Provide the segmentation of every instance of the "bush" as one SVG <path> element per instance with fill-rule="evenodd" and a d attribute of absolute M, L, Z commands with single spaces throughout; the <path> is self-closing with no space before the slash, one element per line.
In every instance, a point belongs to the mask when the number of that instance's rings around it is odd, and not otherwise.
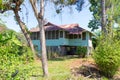
<path fill-rule="evenodd" d="M 22 78 L 21 76 L 17 76 L 14 78 L 13 75 L 15 76 L 16 73 L 17 75 L 17 71 L 19 75 L 20 74 L 20 70 L 18 69 L 23 68 L 20 66 L 29 62 L 33 61 L 33 54 L 32 54 L 30 49 L 26 46 L 23 46 L 21 42 L 16 38 L 15 34 L 7 32 L 8 33 L 4 33 L 0 34 L 0 80 L 12 80 L 13 78 L 16 80 L 21 80 L 19 79 L 24 78 L 24 80 L 27 74 L 25 76 L 24 73 L 25 74 L 24 72 Z M 21 74 L 22 76 L 22 73 Z"/>
<path fill-rule="evenodd" d="M 103 39 L 98 42 L 100 42 L 98 46 L 97 47 L 94 52 L 93 57 L 96 63 L 103 74 L 108 77 L 113 77 L 113 76 L 116 72 L 118 69 L 120 65 L 120 41 L 115 40 L 111 39 L 108 39 L 106 40 Z"/>
<path fill-rule="evenodd" d="M 80 46 L 78 47 L 77 48 L 77 53 L 75 53 L 81 56 L 79 57 L 85 57 L 85 56 L 87 52 L 87 48 L 85 47 Z"/>

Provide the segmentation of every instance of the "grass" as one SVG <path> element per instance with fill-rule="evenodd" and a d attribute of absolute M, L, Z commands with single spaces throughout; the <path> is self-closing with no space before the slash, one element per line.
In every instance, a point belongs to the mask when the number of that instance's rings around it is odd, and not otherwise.
<path fill-rule="evenodd" d="M 48 61 L 49 73 L 49 78 L 48 76 L 47 80 L 66 80 L 71 77 L 71 74 L 69 66 L 71 62 L 72 61 L 76 59 L 74 58 L 75 59 L 70 59 L 58 58 L 58 60 L 57 58 L 55 62 L 55 60 L 50 60 Z M 39 76 L 33 77 L 32 78 L 31 80 L 34 78 L 35 80 L 45 80 L 47 79 L 42 77 L 42 72 L 41 63 L 40 62 L 36 64 L 36 62 L 32 64 L 36 67 L 35 70 L 35 71 L 32 72 L 35 72 L 35 73 L 32 74 Z M 37 74 L 36 75 L 36 71 L 37 68 Z M 38 75 L 38 72 L 40 74 Z"/>
<path fill-rule="evenodd" d="M 42 73 L 43 75 L 42 70 L 41 62 L 40 60 L 34 61 L 36 62 L 29 63 L 25 65 L 21 65 L 21 67 L 19 69 L 19 73 L 16 75 L 18 76 L 26 76 L 26 78 L 24 77 L 24 79 L 22 80 L 96 80 L 94 79 L 89 79 L 84 77 L 78 76 L 80 77 L 76 77 L 71 74 L 71 67 L 70 67 L 71 65 L 74 66 L 75 66 L 75 64 L 73 65 L 72 64 L 74 61 L 85 60 L 89 60 L 86 58 L 81 59 L 77 58 L 67 57 L 62 57 L 64 58 L 60 58 L 49 60 L 48 63 L 49 70 L 49 74 L 48 78 L 43 78 Z M 108 79 L 104 77 L 100 80 L 108 80 Z"/>

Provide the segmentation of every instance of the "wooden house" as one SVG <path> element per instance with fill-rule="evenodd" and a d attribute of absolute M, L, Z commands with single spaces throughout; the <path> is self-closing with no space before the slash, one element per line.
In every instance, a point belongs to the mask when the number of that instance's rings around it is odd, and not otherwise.
<path fill-rule="evenodd" d="M 92 44 L 91 37 L 92 33 L 82 28 L 77 24 L 73 24 L 61 25 L 56 25 L 49 22 L 48 23 L 44 25 L 46 40 L 46 45 L 48 54 L 50 52 L 56 52 L 62 55 L 69 54 L 67 55 L 71 54 L 71 55 L 76 53 L 76 50 L 78 46 L 83 46 L 87 48 L 87 54 L 89 54 L 90 53 L 92 48 Z M 33 28 L 30 30 L 31 34 L 31 38 L 36 50 L 40 51 L 41 50 L 40 46 L 40 42 L 39 37 L 40 39 L 39 35 L 40 37 L 39 32 L 39 27 L 35 27 L 37 28 Z"/>

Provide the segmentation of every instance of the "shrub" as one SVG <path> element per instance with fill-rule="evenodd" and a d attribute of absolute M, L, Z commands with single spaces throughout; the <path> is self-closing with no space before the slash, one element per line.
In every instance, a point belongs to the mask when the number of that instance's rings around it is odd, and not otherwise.
<path fill-rule="evenodd" d="M 4 33 L 0 34 L 0 80 L 12 80 L 13 77 L 11 76 L 15 74 L 12 73 L 15 73 L 16 75 L 17 71 L 19 75 L 20 70 L 18 69 L 22 68 L 21 65 L 25 64 L 32 61 L 33 59 L 33 54 L 32 54 L 30 49 L 26 46 L 23 46 L 21 42 L 16 38 L 15 34 L 7 32 L 8 33 Z M 17 76 L 13 79 L 18 80 L 20 80 L 21 79 L 21 76 Z M 23 77 L 22 78 L 26 79 L 25 78 L 27 74 L 22 76 L 25 76 Z"/>
<path fill-rule="evenodd" d="M 79 57 L 85 57 L 85 56 L 87 52 L 87 48 L 85 47 L 80 46 L 78 47 L 77 48 L 77 53 L 75 53 L 81 56 Z"/>
<path fill-rule="evenodd" d="M 120 41 L 115 40 L 111 39 L 108 39 L 106 40 L 103 39 L 99 41 L 99 45 L 97 47 L 94 52 L 93 57 L 96 63 L 103 74 L 108 77 L 113 77 L 113 76 L 116 72 L 118 69 L 120 65 Z"/>

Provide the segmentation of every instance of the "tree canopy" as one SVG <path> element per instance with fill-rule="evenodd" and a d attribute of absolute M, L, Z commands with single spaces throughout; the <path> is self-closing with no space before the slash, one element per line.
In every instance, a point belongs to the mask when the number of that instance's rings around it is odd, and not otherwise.
<path fill-rule="evenodd" d="M 111 22 L 113 23 L 116 22 L 114 23 L 119 23 L 120 17 L 119 18 L 120 14 L 120 6 L 119 8 L 120 4 L 119 0 L 105 0 L 106 2 L 105 6 L 106 12 L 107 23 L 106 21 L 107 26 L 110 26 Z M 88 27 L 92 29 L 93 32 L 94 29 L 98 29 L 101 25 L 101 9 L 100 0 L 89 0 L 91 4 L 90 8 L 89 8 L 92 13 L 93 11 L 93 18 L 94 19 L 90 20 L 89 25 Z"/>
<path fill-rule="evenodd" d="M 61 13 L 62 9 L 65 7 L 74 6 L 72 5 L 76 6 L 76 10 L 79 11 L 81 11 L 83 7 L 83 5 L 85 2 L 85 0 L 51 0 L 56 6 L 56 13 L 59 13 L 57 14 Z"/>

